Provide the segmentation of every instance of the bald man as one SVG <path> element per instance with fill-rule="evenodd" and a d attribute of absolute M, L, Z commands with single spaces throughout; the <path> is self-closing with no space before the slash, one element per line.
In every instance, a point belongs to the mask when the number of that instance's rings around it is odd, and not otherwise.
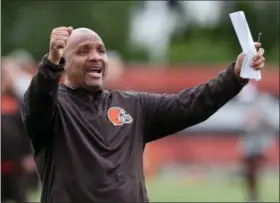
<path fill-rule="evenodd" d="M 248 81 L 239 77 L 241 66 L 244 59 L 244 54 L 239 55 L 236 63 L 232 64 L 214 78 L 208 82 L 172 95 L 137 92 L 107 91 L 103 89 L 103 82 L 108 62 L 105 46 L 98 34 L 89 29 L 81 28 L 75 30 L 71 27 L 54 28 L 51 34 L 49 53 L 44 56 L 32 81 L 24 96 L 22 110 L 23 119 L 28 135 L 32 142 L 36 162 L 43 185 L 41 202 L 148 202 L 143 169 L 143 151 L 147 143 L 175 133 L 188 127 L 204 121 L 212 115 L 241 90 Z M 261 49 L 252 64 L 252 68 L 260 69 L 264 67 L 263 49 Z M 65 80 L 64 84 L 59 84 L 60 78 L 64 72 Z M 256 47 L 260 47 L 260 43 L 256 43 Z"/>

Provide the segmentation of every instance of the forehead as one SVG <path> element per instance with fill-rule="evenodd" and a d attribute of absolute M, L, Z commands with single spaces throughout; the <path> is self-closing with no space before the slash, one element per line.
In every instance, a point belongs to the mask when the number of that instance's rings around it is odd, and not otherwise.
<path fill-rule="evenodd" d="M 70 49 L 77 48 L 84 45 L 89 44 L 99 44 L 104 45 L 102 40 L 98 34 L 93 31 L 89 30 L 74 30 L 71 35 L 68 42 L 68 46 Z"/>

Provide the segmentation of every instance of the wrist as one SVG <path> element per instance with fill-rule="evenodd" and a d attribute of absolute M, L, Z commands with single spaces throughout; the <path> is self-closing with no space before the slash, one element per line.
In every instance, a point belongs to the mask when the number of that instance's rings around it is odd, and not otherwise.
<path fill-rule="evenodd" d="M 241 78 L 240 75 L 241 70 L 238 63 L 233 63 L 233 70 L 234 74 L 237 78 Z"/>
<path fill-rule="evenodd" d="M 65 61 L 66 60 L 62 57 L 58 63 L 59 64 L 56 64 L 49 59 L 49 54 L 48 54 L 44 55 L 44 56 L 42 60 L 42 64 L 47 67 L 51 68 L 53 70 L 57 71 L 61 72 L 59 71 L 64 71 Z"/>
<path fill-rule="evenodd" d="M 50 52 L 47 57 L 50 62 L 56 65 L 59 65 L 59 63 L 61 59 L 57 59 L 59 58 L 53 56 L 51 53 L 52 52 Z"/>
<path fill-rule="evenodd" d="M 231 66 L 232 70 L 231 68 L 233 76 L 237 82 L 241 83 L 242 84 L 247 84 L 249 81 L 249 79 L 243 78 L 240 76 L 240 68 L 238 68 L 236 63 L 233 63 Z"/>

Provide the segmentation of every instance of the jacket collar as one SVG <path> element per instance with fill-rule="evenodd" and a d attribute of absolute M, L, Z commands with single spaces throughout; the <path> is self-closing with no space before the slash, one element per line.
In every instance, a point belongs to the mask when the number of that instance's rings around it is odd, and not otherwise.
<path fill-rule="evenodd" d="M 60 88 L 61 90 L 77 96 L 86 97 L 90 99 L 91 100 L 100 100 L 102 95 L 104 91 L 104 90 L 100 88 L 98 89 L 93 90 L 89 90 L 83 87 L 73 88 L 70 87 L 65 85 L 66 84 L 60 84 Z"/>

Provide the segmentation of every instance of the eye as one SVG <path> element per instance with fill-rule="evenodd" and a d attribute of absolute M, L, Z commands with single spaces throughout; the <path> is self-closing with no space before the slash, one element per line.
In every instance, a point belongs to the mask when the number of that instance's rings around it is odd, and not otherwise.
<path fill-rule="evenodd" d="M 80 55 L 85 55 L 89 52 L 85 49 L 81 49 L 83 50 L 79 50 L 78 53 Z"/>
<path fill-rule="evenodd" d="M 98 49 L 97 49 L 99 53 L 104 54 L 106 53 L 106 51 L 104 47 L 103 46 L 99 46 Z"/>
<path fill-rule="evenodd" d="M 89 49 L 87 47 L 84 47 L 80 48 L 77 52 L 78 55 L 87 55 L 89 53 Z"/>
<path fill-rule="evenodd" d="M 97 50 L 99 51 L 98 52 L 102 54 L 105 54 L 106 50 L 105 52 L 105 49 L 101 48 Z"/>

